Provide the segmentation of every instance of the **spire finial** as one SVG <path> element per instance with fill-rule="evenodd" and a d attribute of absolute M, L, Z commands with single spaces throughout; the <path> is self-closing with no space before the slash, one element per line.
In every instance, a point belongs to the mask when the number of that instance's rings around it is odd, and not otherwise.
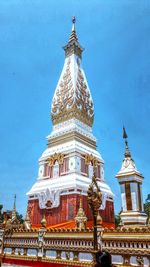
<path fill-rule="evenodd" d="M 83 49 L 80 45 L 78 41 L 78 38 L 76 32 L 75 26 L 76 20 L 75 16 L 73 16 L 72 19 L 72 29 L 70 37 L 68 42 L 67 45 L 64 46 L 65 54 L 67 56 L 71 56 L 69 55 L 75 54 L 81 58 L 83 50 Z"/>
<path fill-rule="evenodd" d="M 72 24 L 74 24 L 75 26 L 76 21 L 76 17 L 74 15 L 72 18 Z"/>
<path fill-rule="evenodd" d="M 12 216 L 12 222 L 15 218 L 16 220 L 16 193 L 14 196 L 14 202 L 13 207 L 12 214 L 11 218 Z"/>
<path fill-rule="evenodd" d="M 75 32 L 75 25 L 76 19 L 74 15 L 72 18 L 72 32 Z"/>
<path fill-rule="evenodd" d="M 72 30 L 69 41 L 71 42 L 72 41 L 78 41 L 78 38 L 77 38 L 75 26 L 76 20 L 75 16 L 74 15 L 72 18 Z"/>
<path fill-rule="evenodd" d="M 128 135 L 127 135 L 125 127 L 123 125 L 123 138 L 126 139 L 128 138 Z"/>
<path fill-rule="evenodd" d="M 125 157 L 131 157 L 131 156 L 128 145 L 128 139 L 127 141 L 128 136 L 126 132 L 126 130 L 124 126 L 123 127 L 123 139 L 125 139 Z"/>
<path fill-rule="evenodd" d="M 14 196 L 14 200 L 13 211 L 16 211 L 16 193 Z"/>
<path fill-rule="evenodd" d="M 42 227 L 46 228 L 47 222 L 45 214 L 45 213 L 44 211 L 43 217 L 41 221 L 41 223 Z"/>

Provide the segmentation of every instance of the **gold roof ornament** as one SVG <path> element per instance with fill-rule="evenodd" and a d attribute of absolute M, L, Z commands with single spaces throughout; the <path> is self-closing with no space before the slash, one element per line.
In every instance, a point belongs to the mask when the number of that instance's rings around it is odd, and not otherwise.
<path fill-rule="evenodd" d="M 69 39 L 68 44 L 64 47 L 65 53 L 65 61 L 63 69 L 55 91 L 54 96 L 52 101 L 51 118 L 54 125 L 64 122 L 73 118 L 78 120 L 86 124 L 91 127 L 93 123 L 94 117 L 94 112 L 93 101 L 84 72 L 81 66 L 81 56 L 83 49 L 79 44 L 75 28 L 75 18 L 73 17 L 72 23 L 73 23 L 71 35 Z"/>
<path fill-rule="evenodd" d="M 41 221 L 41 223 L 42 227 L 46 228 L 47 223 L 45 215 L 45 212 Z"/>
<path fill-rule="evenodd" d="M 30 230 L 31 228 L 31 224 L 30 219 L 28 214 L 28 210 L 27 210 L 24 222 L 24 226 L 26 230 Z"/>
<path fill-rule="evenodd" d="M 14 201 L 12 213 L 11 217 L 12 223 L 15 219 L 16 221 L 17 216 L 16 215 L 16 193 L 14 196 Z"/>
<path fill-rule="evenodd" d="M 86 226 L 87 218 L 84 211 L 83 206 L 82 200 L 82 196 L 80 196 L 80 201 L 79 208 L 77 214 L 75 218 L 76 223 L 76 227 L 78 230 L 82 230 L 86 229 Z"/>
<path fill-rule="evenodd" d="M 14 196 L 14 200 L 13 209 L 11 213 L 11 215 L 10 217 L 8 213 L 7 215 L 7 211 L 4 216 L 3 228 L 4 228 L 6 233 L 11 233 L 14 231 L 12 230 L 18 229 L 22 229 L 22 226 L 24 225 L 22 225 L 17 217 L 16 206 L 16 193 Z"/>
<path fill-rule="evenodd" d="M 14 203 L 11 217 L 11 224 L 16 226 L 21 224 L 20 223 L 20 222 L 17 217 L 16 204 L 16 193 L 14 196 Z"/>
<path fill-rule="evenodd" d="M 86 154 L 85 157 L 85 164 L 89 165 L 91 163 L 95 169 L 96 166 L 97 168 L 97 166 L 99 163 L 96 157 L 95 157 L 91 154 Z"/>
<path fill-rule="evenodd" d="M 50 156 L 47 160 L 47 162 L 49 166 L 53 166 L 55 163 L 55 161 L 58 161 L 58 164 L 63 164 L 64 158 L 64 154 L 60 153 L 54 153 L 54 154 Z"/>

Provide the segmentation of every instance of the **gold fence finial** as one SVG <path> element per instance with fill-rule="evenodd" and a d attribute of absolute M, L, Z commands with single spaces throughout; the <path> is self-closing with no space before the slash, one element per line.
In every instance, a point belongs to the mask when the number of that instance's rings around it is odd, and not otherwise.
<path fill-rule="evenodd" d="M 84 211 L 83 206 L 82 196 L 80 194 L 80 197 L 79 208 L 77 214 L 75 218 L 76 226 L 77 229 L 81 230 L 86 229 L 86 226 L 87 218 Z"/>

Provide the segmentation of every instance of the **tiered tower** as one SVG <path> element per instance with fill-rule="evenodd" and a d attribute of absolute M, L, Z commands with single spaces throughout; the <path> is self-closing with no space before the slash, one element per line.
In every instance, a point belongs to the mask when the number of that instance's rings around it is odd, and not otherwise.
<path fill-rule="evenodd" d="M 72 19 L 72 31 L 68 43 L 64 46 L 65 54 L 65 59 L 64 66 L 57 85 L 52 102 L 51 117 L 53 124 L 53 129 L 51 133 L 48 137 L 48 147 L 44 152 L 39 160 L 39 174 L 36 182 L 28 193 L 28 212 L 32 225 L 40 224 L 43 214 L 46 216 L 47 225 L 51 225 L 66 222 L 75 218 L 79 207 L 80 195 L 82 195 L 83 203 L 83 208 L 88 220 L 92 220 L 92 215 L 87 203 L 87 190 L 93 175 L 93 166 L 97 166 L 95 170 L 99 185 L 103 195 L 103 202 L 101 208 L 101 215 L 105 224 L 112 226 L 114 223 L 114 213 L 113 194 L 110 188 L 107 184 L 104 178 L 104 162 L 100 154 L 96 149 L 96 139 L 92 132 L 92 126 L 94 118 L 94 111 L 93 102 L 89 87 L 83 70 L 81 64 L 81 60 L 83 49 L 78 41 L 75 26 L 75 18 Z"/>
<path fill-rule="evenodd" d="M 147 217 L 145 213 L 144 212 L 142 196 L 142 186 L 143 178 L 142 174 L 138 171 L 135 165 L 135 163 L 131 156 L 131 154 L 128 147 L 127 134 L 125 130 L 125 128 L 123 128 L 123 137 L 125 140 L 125 151 L 124 158 L 122 163 L 121 170 L 117 173 L 116 178 L 117 178 L 121 188 L 122 208 L 121 215 L 120 213 L 121 219 L 121 221 L 123 225 L 145 225 L 146 223 Z"/>

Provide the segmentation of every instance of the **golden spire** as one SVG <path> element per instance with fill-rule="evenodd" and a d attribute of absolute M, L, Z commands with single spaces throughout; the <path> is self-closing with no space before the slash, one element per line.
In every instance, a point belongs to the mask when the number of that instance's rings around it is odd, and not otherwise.
<path fill-rule="evenodd" d="M 83 209 L 82 196 L 80 196 L 79 209 L 77 215 L 77 216 L 81 216 L 79 217 L 84 216 L 85 216 L 85 213 Z"/>
<path fill-rule="evenodd" d="M 75 54 L 81 58 L 82 52 L 83 52 L 83 48 L 81 46 L 78 41 L 78 38 L 76 32 L 75 25 L 76 19 L 74 15 L 72 18 L 72 29 L 70 37 L 67 45 L 64 46 L 65 53 L 66 57 L 72 55 L 70 54 Z"/>
<path fill-rule="evenodd" d="M 76 224 L 76 228 L 80 230 L 86 229 L 86 226 L 87 218 L 83 209 L 82 196 L 80 196 L 80 200 L 79 207 L 77 214 L 75 218 Z"/>

